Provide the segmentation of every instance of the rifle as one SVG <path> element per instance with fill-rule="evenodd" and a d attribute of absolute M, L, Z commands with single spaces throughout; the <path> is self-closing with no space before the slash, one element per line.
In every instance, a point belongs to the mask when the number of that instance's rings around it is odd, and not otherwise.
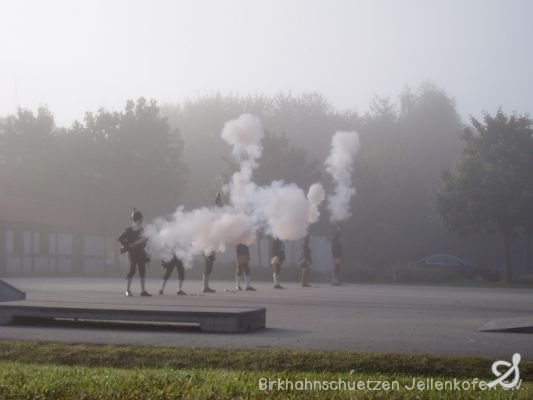
<path fill-rule="evenodd" d="M 123 244 L 120 249 L 120 254 L 123 254 L 127 252 L 136 248 L 136 247 L 143 246 L 147 243 L 148 239 L 149 238 L 143 238 L 131 244 Z"/>

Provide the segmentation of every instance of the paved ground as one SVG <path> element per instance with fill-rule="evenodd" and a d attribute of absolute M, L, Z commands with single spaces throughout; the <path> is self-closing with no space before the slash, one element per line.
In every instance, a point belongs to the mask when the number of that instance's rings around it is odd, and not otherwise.
<path fill-rule="evenodd" d="M 301 348 L 363 352 L 372 351 L 382 352 L 474 355 L 509 359 L 514 352 L 520 352 L 524 358 L 533 359 L 533 334 L 479 332 L 476 330 L 492 319 L 514 317 L 527 318 L 533 316 L 533 289 L 501 289 L 350 284 L 338 288 L 325 285 L 314 288 L 302 288 L 293 283 L 286 284 L 287 290 L 276 290 L 266 283 L 255 284 L 259 291 L 234 293 L 223 291 L 232 287 L 231 282 L 212 282 L 217 293 L 206 295 L 200 294 L 200 281 L 187 281 L 184 289 L 192 294 L 188 296 L 175 296 L 174 282 L 169 282 L 167 295 L 148 298 L 122 296 L 123 281 L 119 279 L 65 278 L 56 279 L 42 278 L 14 278 L 5 280 L 28 293 L 28 299 L 69 302 L 88 302 L 122 304 L 233 306 L 267 307 L 267 329 L 246 334 L 219 334 L 169 330 L 123 329 L 44 326 L 0 326 L 0 339 L 37 340 L 71 342 L 204 347 L 247 348 Z M 151 279 L 146 286 L 155 294 L 159 283 Z"/>

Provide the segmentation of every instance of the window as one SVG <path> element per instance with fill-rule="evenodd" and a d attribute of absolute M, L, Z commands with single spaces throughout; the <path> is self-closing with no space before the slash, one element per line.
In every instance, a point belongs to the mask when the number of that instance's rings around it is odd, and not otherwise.
<path fill-rule="evenodd" d="M 23 250 L 24 254 L 34 254 L 39 253 L 39 242 L 40 234 L 36 232 L 24 231 L 23 234 Z"/>

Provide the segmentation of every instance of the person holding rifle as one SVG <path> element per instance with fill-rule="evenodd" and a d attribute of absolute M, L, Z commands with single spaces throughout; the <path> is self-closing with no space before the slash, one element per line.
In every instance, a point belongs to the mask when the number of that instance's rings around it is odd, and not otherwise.
<path fill-rule="evenodd" d="M 302 287 L 313 287 L 309 283 L 309 275 L 312 264 L 312 256 L 310 244 L 310 235 L 308 234 L 304 239 L 302 249 L 302 254 L 300 260 L 300 265 L 302 269 L 301 279 L 301 283 Z"/>
<path fill-rule="evenodd" d="M 343 256 L 343 246 L 341 240 L 341 229 L 340 225 L 338 225 L 331 241 L 331 251 L 333 260 L 332 281 L 332 286 L 341 286 L 340 275 Z"/>
<path fill-rule="evenodd" d="M 209 284 L 210 277 L 213 270 L 214 263 L 216 259 L 215 251 L 211 251 L 213 252 L 203 254 L 205 264 L 203 276 L 203 293 L 213 293 L 216 291 L 210 287 Z M 215 207 L 223 207 L 222 197 L 222 193 L 218 192 L 215 198 Z"/>
<path fill-rule="evenodd" d="M 152 295 L 146 291 L 145 285 L 146 265 L 149 260 L 148 252 L 146 251 L 147 239 L 144 235 L 143 228 L 143 214 L 134 208 L 132 212 L 132 224 L 119 236 L 118 241 L 121 246 L 121 253 L 128 253 L 130 268 L 127 277 L 127 283 L 125 295 L 129 297 L 133 296 L 131 289 L 131 284 L 133 277 L 138 269 L 140 278 L 141 290 L 140 296 L 149 297 Z"/>
<path fill-rule="evenodd" d="M 164 294 L 165 287 L 174 269 L 176 269 L 178 273 L 178 280 L 177 295 L 186 295 L 186 292 L 183 291 L 183 285 L 185 277 L 185 269 L 183 264 L 181 260 L 174 254 L 170 260 L 162 259 L 162 267 L 165 271 L 165 272 L 162 278 L 161 285 L 159 292 L 160 296 Z"/>
<path fill-rule="evenodd" d="M 271 264 L 273 271 L 273 284 L 275 289 L 285 289 L 281 285 L 279 279 L 281 271 L 281 267 L 285 260 L 285 249 L 283 241 L 278 238 L 274 238 L 272 242 L 271 253 Z"/>
<path fill-rule="evenodd" d="M 246 291 L 255 291 L 256 289 L 250 285 L 250 271 L 249 267 L 250 255 L 249 247 L 242 243 L 236 246 L 236 291 L 240 291 L 244 289 L 243 288 L 240 281 L 244 278 Z"/>

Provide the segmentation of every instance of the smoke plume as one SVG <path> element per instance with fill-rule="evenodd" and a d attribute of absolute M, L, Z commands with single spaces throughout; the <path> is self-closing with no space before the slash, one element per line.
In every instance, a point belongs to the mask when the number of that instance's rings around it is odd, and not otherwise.
<path fill-rule="evenodd" d="M 352 186 L 352 175 L 354 158 L 359 149 L 359 135 L 355 132 L 347 132 L 339 131 L 333 136 L 331 144 L 331 150 L 329 155 L 325 162 L 327 172 L 332 176 L 335 183 L 334 193 L 328 197 L 328 203 L 327 207 L 330 213 L 330 222 L 340 222 L 350 217 L 351 213 L 349 207 L 351 198 L 355 195 L 356 191 Z"/>
<path fill-rule="evenodd" d="M 275 181 L 268 186 L 257 188 L 253 194 L 253 202 L 255 205 L 255 213 L 261 223 L 265 233 L 282 240 L 297 240 L 305 236 L 309 225 L 308 212 L 308 204 L 304 191 L 294 184 L 286 184 L 281 181 Z"/>
<path fill-rule="evenodd" d="M 306 235 L 310 223 L 317 222 L 319 215 L 318 207 L 325 197 L 323 186 L 317 183 L 311 186 L 307 197 L 302 189 L 294 184 L 276 180 L 267 186 L 257 186 L 253 181 L 253 171 L 257 168 L 263 149 L 261 141 L 264 136 L 264 131 L 259 118 L 249 114 L 243 114 L 238 119 L 227 121 L 220 135 L 232 148 L 232 153 L 239 166 L 224 189 L 229 194 L 230 204 L 224 207 L 205 207 L 189 211 L 180 206 L 170 218 L 159 218 L 145 228 L 145 234 L 149 239 L 150 252 L 168 260 L 174 254 L 184 262 L 185 266 L 190 267 L 195 256 L 212 252 L 224 252 L 227 246 L 242 243 L 249 245 L 254 243 L 258 231 L 283 240 L 298 240 Z"/>
<path fill-rule="evenodd" d="M 307 197 L 309 204 L 309 211 L 308 213 L 309 223 L 314 223 L 318 221 L 320 216 L 319 207 L 321 203 L 325 200 L 325 192 L 323 186 L 319 183 L 315 183 L 310 186 Z"/>
<path fill-rule="evenodd" d="M 238 207 L 244 209 L 251 206 L 250 201 L 253 201 L 253 193 L 256 187 L 252 182 L 252 178 L 253 170 L 258 167 L 258 159 L 261 157 L 263 149 L 261 141 L 264 136 L 264 130 L 258 117 L 248 114 L 243 114 L 237 119 L 226 122 L 222 131 L 221 136 L 232 148 L 232 153 L 239 166 L 239 170 L 231 177 L 230 187 L 224 187 L 225 191 L 229 191 L 231 203 Z"/>
<path fill-rule="evenodd" d="M 236 245 L 240 243 L 253 244 L 255 240 L 256 230 L 256 225 L 252 218 L 244 214 L 236 212 L 230 208 L 213 207 L 209 208 L 205 207 L 190 211 L 186 211 L 180 206 L 170 218 L 159 218 L 145 228 L 145 234 L 149 239 L 150 252 L 168 261 L 175 254 L 190 269 L 194 257 L 201 254 L 208 254 L 212 252 L 224 252 L 227 245 Z"/>
<path fill-rule="evenodd" d="M 232 153 L 239 164 L 239 170 L 232 177 L 229 187 L 231 203 L 234 208 L 251 216 L 253 220 L 258 222 L 260 228 L 264 233 L 283 240 L 296 240 L 305 236 L 309 225 L 310 207 L 316 208 L 310 205 L 302 189 L 294 184 L 287 184 L 282 181 L 275 181 L 267 186 L 257 186 L 252 179 L 253 171 L 258 165 L 258 160 L 262 154 L 263 148 L 260 140 L 264 137 L 262 125 L 259 119 L 249 114 L 245 114 L 236 119 L 226 123 L 222 132 L 222 138 L 232 146 Z"/>

